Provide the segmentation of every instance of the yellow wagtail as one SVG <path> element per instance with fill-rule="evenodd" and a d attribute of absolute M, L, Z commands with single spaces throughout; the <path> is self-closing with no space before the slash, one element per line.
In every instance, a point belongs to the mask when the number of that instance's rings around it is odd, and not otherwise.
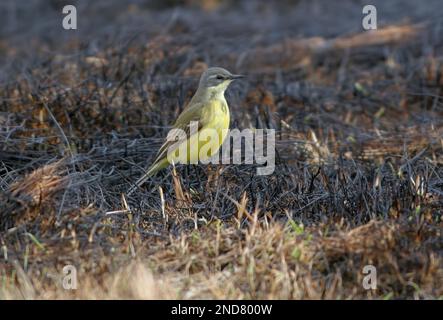
<path fill-rule="evenodd" d="M 232 74 L 223 68 L 215 67 L 206 70 L 202 75 L 199 82 L 199 86 L 192 99 L 174 123 L 173 128 L 168 135 L 176 137 L 175 141 L 169 139 L 161 146 L 153 163 L 142 177 L 138 179 L 134 185 L 128 190 L 127 194 L 130 195 L 150 177 L 162 169 L 167 167 L 171 162 L 178 163 L 196 163 L 200 160 L 206 160 L 217 153 L 227 134 L 229 127 L 230 118 L 228 105 L 224 96 L 224 92 L 232 81 L 244 76 Z M 203 136 L 211 138 L 214 131 L 217 137 L 203 141 L 199 138 Z M 197 132 L 193 133 L 192 126 L 193 122 L 197 124 Z M 206 152 L 200 153 L 204 145 Z M 182 132 L 181 138 L 178 132 Z M 184 148 L 185 152 L 181 152 Z"/>

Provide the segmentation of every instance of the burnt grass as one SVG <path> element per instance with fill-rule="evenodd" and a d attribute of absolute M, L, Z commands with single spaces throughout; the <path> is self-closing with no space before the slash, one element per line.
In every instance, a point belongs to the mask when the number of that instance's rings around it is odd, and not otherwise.
<path fill-rule="evenodd" d="M 78 1 L 79 30 L 63 31 L 60 16 L 63 1 L 32 1 L 18 5 L 5 1 L 0 38 L 0 298 L 38 298 L 331 299 L 437 299 L 443 296 L 442 231 L 443 181 L 443 33 L 439 2 L 406 1 L 413 10 L 391 10 L 398 1 L 376 2 L 379 14 L 385 12 L 376 32 L 361 30 L 361 4 L 357 1 L 341 1 L 339 8 L 319 1 L 284 1 L 277 5 L 252 2 L 214 1 L 133 1 L 124 4 L 116 1 Z M 256 174 L 257 165 L 180 165 L 163 170 L 128 198 L 124 193 L 151 163 L 171 124 L 195 91 L 200 73 L 209 66 L 221 66 L 248 78 L 229 87 L 227 96 L 231 111 L 231 128 L 266 128 L 276 130 L 276 164 L 274 173 L 265 177 Z M 78 269 L 78 290 L 63 290 L 59 278 L 68 263 Z M 362 285 L 364 265 L 377 267 L 377 290 L 365 290 Z"/>

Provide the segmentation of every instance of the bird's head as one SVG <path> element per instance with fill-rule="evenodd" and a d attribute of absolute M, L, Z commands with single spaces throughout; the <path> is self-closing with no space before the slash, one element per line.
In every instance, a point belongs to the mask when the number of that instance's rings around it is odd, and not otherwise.
<path fill-rule="evenodd" d="M 200 79 L 199 87 L 202 88 L 208 89 L 212 91 L 219 92 L 224 92 L 231 82 L 236 79 L 243 78 L 243 75 L 237 75 L 231 74 L 228 70 L 218 67 L 211 67 L 206 70 L 202 75 Z"/>

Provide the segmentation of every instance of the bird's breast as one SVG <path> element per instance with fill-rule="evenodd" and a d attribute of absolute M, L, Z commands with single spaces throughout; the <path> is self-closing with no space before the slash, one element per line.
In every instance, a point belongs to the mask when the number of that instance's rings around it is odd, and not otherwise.
<path fill-rule="evenodd" d="M 227 102 L 222 100 L 214 100 L 211 104 L 211 119 L 206 127 L 216 131 L 218 138 L 216 143 L 218 146 L 217 148 L 222 144 L 225 139 L 228 132 L 229 127 L 230 123 L 230 117 L 229 108 Z"/>
<path fill-rule="evenodd" d="M 211 105 L 210 110 L 210 121 L 213 127 L 217 129 L 225 129 L 229 128 L 230 118 L 229 109 L 227 104 L 226 101 L 216 100 L 215 100 L 209 105 Z"/>

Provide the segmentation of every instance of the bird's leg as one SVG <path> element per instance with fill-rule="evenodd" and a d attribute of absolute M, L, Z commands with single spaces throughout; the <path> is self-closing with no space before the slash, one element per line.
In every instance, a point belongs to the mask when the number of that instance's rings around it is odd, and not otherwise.
<path fill-rule="evenodd" d="M 222 165 L 220 164 L 208 164 L 207 167 L 207 179 L 206 188 L 208 192 L 214 188 L 218 187 L 217 186 L 221 171 Z"/>
<path fill-rule="evenodd" d="M 207 167 L 207 173 L 206 171 L 207 176 L 206 189 L 208 193 L 209 193 L 212 188 L 211 187 L 211 183 L 213 179 L 213 175 L 212 164 L 208 164 Z"/>

